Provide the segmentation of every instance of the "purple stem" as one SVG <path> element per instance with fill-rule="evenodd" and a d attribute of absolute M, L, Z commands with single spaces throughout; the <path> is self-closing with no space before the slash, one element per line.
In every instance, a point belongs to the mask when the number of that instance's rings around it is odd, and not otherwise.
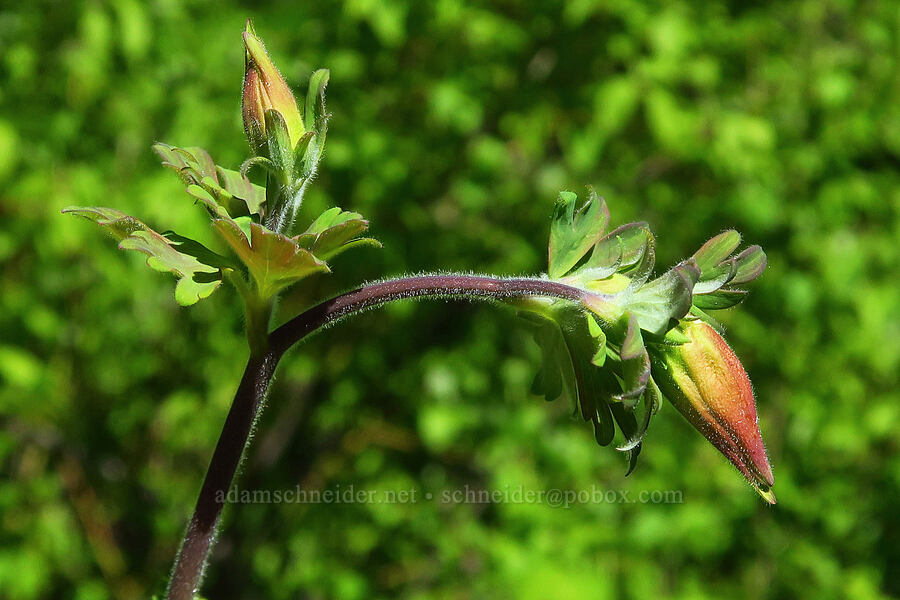
<path fill-rule="evenodd" d="M 214 544 L 218 522 L 225 504 L 225 499 L 246 448 L 250 434 L 263 406 L 274 371 L 284 353 L 307 335 L 345 316 L 392 301 L 420 297 L 473 298 L 501 300 L 527 296 L 553 297 L 583 303 L 589 292 L 560 283 L 539 279 L 501 279 L 489 277 L 457 275 L 436 275 L 403 278 L 370 284 L 318 304 L 283 325 L 270 334 L 268 351 L 261 356 L 250 358 L 224 425 L 204 480 L 195 509 L 172 571 L 167 596 L 168 600 L 193 600 L 199 589 L 210 552 Z"/>

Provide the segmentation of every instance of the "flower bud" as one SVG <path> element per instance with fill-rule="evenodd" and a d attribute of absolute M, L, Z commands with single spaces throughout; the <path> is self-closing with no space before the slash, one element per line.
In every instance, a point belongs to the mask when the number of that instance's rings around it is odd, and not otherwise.
<path fill-rule="evenodd" d="M 721 336 L 705 322 L 695 320 L 683 323 L 682 328 L 689 341 L 681 345 L 667 347 L 654 361 L 653 377 L 664 393 L 685 418 L 734 464 L 767 502 L 775 504 L 775 497 L 771 489 L 774 479 L 758 426 L 754 394 L 749 378 L 737 357 Z"/>
<path fill-rule="evenodd" d="M 278 111 L 282 116 L 286 124 L 292 150 L 305 131 L 301 114 L 292 92 L 268 55 L 261 39 L 255 35 L 249 20 L 243 35 L 245 50 L 245 71 L 242 100 L 242 113 L 245 132 L 253 150 L 259 154 L 266 145 L 265 110 L 272 109 Z"/>

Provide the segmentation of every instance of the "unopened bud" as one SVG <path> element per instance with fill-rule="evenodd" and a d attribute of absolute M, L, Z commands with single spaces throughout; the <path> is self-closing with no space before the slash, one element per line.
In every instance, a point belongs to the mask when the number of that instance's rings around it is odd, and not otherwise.
<path fill-rule="evenodd" d="M 749 378 L 737 357 L 722 337 L 707 323 L 696 320 L 684 323 L 682 331 L 690 341 L 681 345 L 667 347 L 653 365 L 653 377 L 664 393 L 685 418 L 734 464 L 767 502 L 775 504 L 775 496 L 771 489 L 774 479 L 758 425 L 754 394 Z"/>
<path fill-rule="evenodd" d="M 257 154 L 261 154 L 266 142 L 265 110 L 272 109 L 278 111 L 285 121 L 292 149 L 297 143 L 305 131 L 302 116 L 292 92 L 268 55 L 261 39 L 255 35 L 249 19 L 243 35 L 245 50 L 245 71 L 242 100 L 242 112 L 245 131 L 250 145 Z"/>

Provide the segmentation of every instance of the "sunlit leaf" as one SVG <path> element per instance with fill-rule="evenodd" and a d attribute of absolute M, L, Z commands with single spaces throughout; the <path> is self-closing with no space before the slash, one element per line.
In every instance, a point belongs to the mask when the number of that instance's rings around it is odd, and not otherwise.
<path fill-rule="evenodd" d="M 183 306 L 191 305 L 208 296 L 220 285 L 222 276 L 220 268 L 229 263 L 194 240 L 170 233 L 168 238 L 147 227 L 144 223 L 115 209 L 100 207 L 68 207 L 62 212 L 74 214 L 94 222 L 119 241 L 119 248 L 137 251 L 147 255 L 147 265 L 156 270 L 172 272 L 178 277 L 175 293 L 176 301 Z M 197 255 L 213 259 L 211 264 L 199 261 Z"/>
<path fill-rule="evenodd" d="M 734 230 L 728 230 L 707 241 L 693 256 L 699 269 L 704 272 L 715 267 L 721 262 L 730 256 L 738 246 L 741 240 L 740 234 Z"/>
<path fill-rule="evenodd" d="M 317 257 L 322 260 L 326 260 L 350 248 L 362 245 L 381 247 L 379 242 L 371 238 L 363 238 L 359 236 L 368 229 L 368 223 L 359 213 L 343 211 L 338 206 L 325 211 L 301 234 L 294 238 L 300 246 L 309 250 Z"/>
<path fill-rule="evenodd" d="M 214 227 L 246 266 L 256 285 L 259 296 L 264 299 L 270 298 L 284 288 L 317 272 L 328 272 L 329 268 L 324 262 L 318 259 L 308 250 L 299 246 L 295 240 L 276 232 L 271 231 L 256 223 L 249 223 L 250 235 L 249 240 L 239 225 L 232 220 L 226 219 L 216 219 L 214 223 Z"/>
<path fill-rule="evenodd" d="M 577 195 L 566 191 L 560 193 L 552 217 L 549 248 L 549 276 L 554 279 L 562 277 L 573 268 L 602 237 L 609 220 L 609 212 L 604 201 L 591 190 L 589 199 L 580 207 L 576 209 Z"/>

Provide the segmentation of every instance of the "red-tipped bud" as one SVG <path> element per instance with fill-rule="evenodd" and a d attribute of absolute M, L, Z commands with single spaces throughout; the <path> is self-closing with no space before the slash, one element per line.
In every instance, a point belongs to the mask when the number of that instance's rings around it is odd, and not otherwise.
<path fill-rule="evenodd" d="M 686 418 L 699 431 L 734 464 L 767 502 L 775 504 L 775 496 L 771 489 L 774 479 L 759 429 L 754 394 L 750 381 L 738 358 L 722 337 L 706 323 L 696 320 L 683 323 L 683 331 L 690 341 L 681 345 L 668 347 L 654 366 L 653 377 L 670 401 Z"/>
<path fill-rule="evenodd" d="M 242 110 L 245 132 L 252 148 L 258 153 L 265 147 L 266 139 L 265 111 L 271 109 L 278 111 L 285 121 L 292 148 L 296 145 L 305 131 L 302 116 L 292 92 L 268 55 L 261 39 L 255 35 L 249 20 L 243 35 L 245 50 L 245 73 L 242 100 Z"/>

